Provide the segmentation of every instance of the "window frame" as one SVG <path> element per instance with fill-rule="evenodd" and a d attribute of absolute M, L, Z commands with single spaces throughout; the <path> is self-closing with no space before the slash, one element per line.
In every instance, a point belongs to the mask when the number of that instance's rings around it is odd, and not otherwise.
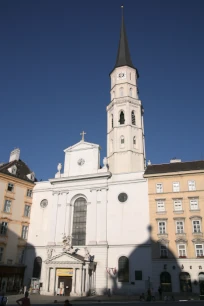
<path fill-rule="evenodd" d="M 8 226 L 8 222 L 3 221 L 1 224 L 0 231 L 0 235 L 6 235 L 7 234 Z"/>
<path fill-rule="evenodd" d="M 163 193 L 163 183 L 156 183 L 156 193 Z M 158 189 L 158 185 L 159 185 L 161 186 L 162 187 Z M 159 191 L 158 192 L 158 190 L 159 190 Z"/>
<path fill-rule="evenodd" d="M 189 200 L 190 210 L 195 211 L 199 210 L 199 202 L 198 198 L 194 197 L 196 198 L 190 198 Z M 192 204 L 191 201 L 196 201 L 197 203 L 197 208 L 192 208 Z"/>
<path fill-rule="evenodd" d="M 125 283 L 129 283 L 130 277 L 129 259 L 127 256 L 120 256 L 118 260 L 118 282 Z M 124 258 L 124 264 L 122 261 Z"/>
<path fill-rule="evenodd" d="M 197 258 L 202 257 L 204 257 L 204 251 L 203 244 L 199 243 L 195 243 L 195 254 Z M 202 249 L 202 255 L 198 255 L 197 252 L 197 248 L 196 247 L 198 246 L 202 246 L 201 251 Z"/>
<path fill-rule="evenodd" d="M 176 199 L 172 200 L 174 201 L 174 211 L 177 212 L 178 212 L 183 210 L 183 206 L 182 199 Z M 181 206 L 181 209 L 176 209 L 175 202 L 180 202 Z"/>
<path fill-rule="evenodd" d="M 157 212 L 165 212 L 166 211 L 165 208 L 165 200 L 159 199 L 156 200 Z M 163 209 L 161 210 L 159 210 L 158 205 L 159 203 L 163 203 Z"/>
<path fill-rule="evenodd" d="M 27 225 L 22 225 L 21 238 L 25 240 L 27 240 L 28 236 L 28 232 L 29 226 Z"/>
<path fill-rule="evenodd" d="M 11 209 L 12 201 L 8 199 L 5 199 L 4 203 L 4 207 L 3 212 L 6 213 L 11 213 Z M 8 204 L 9 201 L 11 203 L 9 204 L 11 205 L 6 205 L 6 202 Z M 10 208 L 8 210 L 5 208 Z"/>
<path fill-rule="evenodd" d="M 7 190 L 8 192 L 14 192 L 14 183 L 11 183 L 9 182 L 7 186 Z M 9 190 L 9 188 L 12 190 Z M 11 186 L 12 186 L 12 187 Z M 11 187 L 11 188 L 10 188 Z"/>
<path fill-rule="evenodd" d="M 188 180 L 188 191 L 196 191 L 196 185 L 195 180 Z M 194 183 L 195 184 L 191 185 L 192 181 Z"/>
<path fill-rule="evenodd" d="M 27 189 L 27 191 L 26 196 L 30 198 L 32 198 L 32 192 L 33 194 L 32 189 Z"/>
<path fill-rule="evenodd" d="M 158 234 L 161 235 L 167 234 L 167 225 L 165 220 L 161 220 L 159 221 L 158 222 Z M 163 229 L 160 233 L 160 223 L 164 223 L 164 230 L 165 230 L 163 233 Z M 162 226 L 161 228 L 163 228 Z"/>
<path fill-rule="evenodd" d="M 30 218 L 31 209 L 31 205 L 25 204 L 24 209 L 24 215 L 22 216 L 29 218 Z M 26 210 L 26 207 L 29 207 L 29 211 L 28 215 L 25 214 Z"/>
<path fill-rule="evenodd" d="M 193 219 L 192 222 L 192 231 L 193 229 L 192 233 L 195 234 L 203 233 L 202 232 L 201 228 L 202 230 L 201 224 L 201 220 L 199 219 Z M 200 231 L 195 231 L 194 226 L 194 222 L 199 222 L 199 225 Z M 197 226 L 196 227 L 197 229 Z"/>
<path fill-rule="evenodd" d="M 131 124 L 135 126 L 136 126 L 136 119 L 135 112 L 133 109 L 131 112 Z"/>
<path fill-rule="evenodd" d="M 0 262 L 4 261 L 3 260 L 4 248 L 4 247 L 0 246 Z"/>
<path fill-rule="evenodd" d="M 166 244 L 160 244 L 160 257 L 163 258 L 168 258 L 168 245 Z M 161 253 L 165 252 L 164 253 L 164 254 Z M 166 255 L 165 253 L 166 251 Z"/>
<path fill-rule="evenodd" d="M 173 182 L 172 185 L 172 191 L 175 192 L 180 192 L 180 182 L 176 181 L 177 182 Z M 178 186 L 175 186 L 175 184 L 178 184 Z"/>
<path fill-rule="evenodd" d="M 87 233 L 87 201 L 85 197 L 80 196 L 75 199 L 73 206 L 72 228 L 72 236 L 73 236 L 72 240 L 72 244 L 75 246 L 82 246 L 86 245 Z"/>
<path fill-rule="evenodd" d="M 176 230 L 176 234 L 184 234 L 184 221 L 182 220 L 176 220 Z M 182 226 L 180 225 L 183 229 L 183 231 L 179 231 L 178 228 L 178 224 L 177 223 L 182 223 Z"/>
<path fill-rule="evenodd" d="M 186 244 L 182 243 L 180 243 L 177 245 L 178 253 L 179 258 L 186 258 L 187 257 Z M 180 250 L 184 250 L 185 254 L 186 255 L 181 254 L 183 255 L 180 254 Z M 184 249 L 179 249 L 180 246 L 184 246 Z"/>

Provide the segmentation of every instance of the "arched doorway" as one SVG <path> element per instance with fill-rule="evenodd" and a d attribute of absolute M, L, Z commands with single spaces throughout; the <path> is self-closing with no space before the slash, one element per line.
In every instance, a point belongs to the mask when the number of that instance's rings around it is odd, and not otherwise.
<path fill-rule="evenodd" d="M 180 288 L 181 292 L 192 292 L 191 278 L 189 273 L 187 272 L 181 272 L 179 277 L 180 281 Z"/>
<path fill-rule="evenodd" d="M 35 278 L 40 279 L 41 273 L 42 262 L 42 258 L 40 257 L 36 257 L 34 261 L 33 272 L 33 278 Z"/>
<path fill-rule="evenodd" d="M 169 273 L 165 271 L 164 273 L 163 271 L 160 275 L 160 284 L 163 292 L 172 292 L 171 276 L 170 273 Z"/>
<path fill-rule="evenodd" d="M 200 291 L 200 295 L 204 295 L 204 272 L 200 272 L 202 273 L 199 273 L 199 281 Z"/>

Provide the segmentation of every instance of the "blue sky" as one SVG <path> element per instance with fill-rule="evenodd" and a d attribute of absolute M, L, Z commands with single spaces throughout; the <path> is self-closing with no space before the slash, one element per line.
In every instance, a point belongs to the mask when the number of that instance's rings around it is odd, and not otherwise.
<path fill-rule="evenodd" d="M 40 1 L 32 0 L 28 1 L 2 0 L 0 4 L 0 109 L 1 114 L 0 125 L 0 162 L 6 162 L 12 149 L 18 146 L 21 150 L 21 157 L 37 175 L 38 179 L 52 178 L 57 171 L 57 164 L 64 161 L 64 149 L 80 140 L 80 132 L 85 129 L 87 141 L 101 144 L 101 159 L 106 155 L 106 107 L 110 101 L 110 86 L 109 73 L 115 64 L 121 23 L 120 0 L 103 1 L 85 0 L 87 1 L 47 0 Z M 174 157 L 180 158 L 184 161 L 204 159 L 203 133 L 204 129 L 204 94 L 203 89 L 204 55 L 204 0 L 190 0 L 124 0 L 126 28 L 132 60 L 140 73 L 139 85 L 140 97 L 145 109 L 145 127 L 147 159 L 155 163 L 167 162 Z"/>

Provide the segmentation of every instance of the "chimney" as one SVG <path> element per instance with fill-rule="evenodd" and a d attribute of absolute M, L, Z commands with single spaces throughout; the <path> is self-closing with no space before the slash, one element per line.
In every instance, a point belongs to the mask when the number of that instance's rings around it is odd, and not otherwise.
<path fill-rule="evenodd" d="M 149 159 L 147 163 L 148 166 L 151 165 L 151 161 Z"/>
<path fill-rule="evenodd" d="M 170 160 L 170 163 L 180 163 L 181 161 L 181 159 L 174 158 Z"/>
<path fill-rule="evenodd" d="M 12 152 L 11 150 L 9 162 L 11 162 L 17 160 L 18 161 L 20 157 L 20 150 L 20 149 L 18 148 L 14 149 Z"/>

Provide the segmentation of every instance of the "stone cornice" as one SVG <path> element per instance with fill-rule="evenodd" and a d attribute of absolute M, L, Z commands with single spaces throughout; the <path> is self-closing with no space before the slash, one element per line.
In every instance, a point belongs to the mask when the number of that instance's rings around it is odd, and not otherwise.
<path fill-rule="evenodd" d="M 107 171 L 107 172 L 91 174 L 82 175 L 78 176 L 63 177 L 52 179 L 49 180 L 49 181 L 52 185 L 57 184 L 61 182 L 77 181 L 84 180 L 89 180 L 105 178 L 110 178 L 111 176 L 111 172 Z"/>
<path fill-rule="evenodd" d="M 133 98 L 126 96 L 128 97 L 118 98 L 114 98 L 111 102 L 106 108 L 107 112 L 108 111 L 115 105 L 117 105 L 129 103 L 139 107 L 141 106 L 141 100 Z"/>

